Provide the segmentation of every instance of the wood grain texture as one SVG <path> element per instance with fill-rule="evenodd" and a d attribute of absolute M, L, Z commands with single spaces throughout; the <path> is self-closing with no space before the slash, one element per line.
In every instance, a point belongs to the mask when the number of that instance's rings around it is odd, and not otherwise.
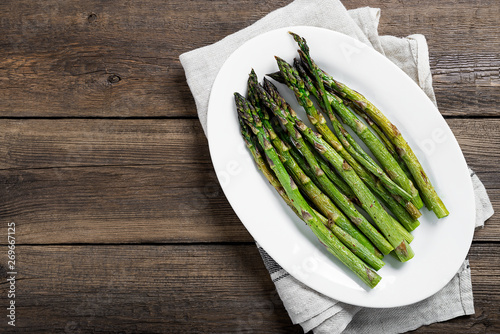
<path fill-rule="evenodd" d="M 301 327 L 292 325 L 254 245 L 143 246 L 88 246 L 19 246 L 17 260 L 18 272 L 16 304 L 17 310 L 16 332 L 37 333 L 88 333 L 92 332 L 117 333 L 301 333 Z M 500 256 L 498 247 L 488 244 L 479 244 L 472 248 L 470 258 L 475 299 L 475 315 L 461 317 L 450 322 L 441 323 L 421 328 L 416 333 L 494 333 L 500 330 L 500 314 L 497 307 L 500 300 L 500 263 L 494 260 Z M 3 283 L 0 288 L 0 304 L 5 305 L 7 285 Z M 5 251 L 0 256 L 5 264 Z M 3 333 L 9 333 L 8 328 Z"/>
<path fill-rule="evenodd" d="M 31 117 L 82 117 L 146 117 L 155 116 L 178 117 L 196 117 L 196 110 L 178 56 L 184 52 L 210 44 L 249 25 L 272 10 L 281 7 L 291 1 L 275 1 L 268 3 L 249 1 L 213 1 L 196 2 L 151 0 L 146 3 L 127 1 L 41 1 L 19 0 L 14 7 L 10 2 L 1 2 L 0 37 L 0 88 L 3 97 L 0 101 L 0 116 Z M 445 115 L 478 115 L 500 116 L 497 105 L 500 95 L 499 84 L 500 15 L 497 0 L 462 2 L 425 0 L 416 1 L 380 0 L 370 2 L 370 7 L 382 7 L 380 33 L 401 36 L 417 33 L 425 34 L 429 42 L 431 66 L 434 76 L 436 93 L 441 112 Z M 368 5 L 364 0 L 345 1 L 346 8 L 354 8 Z"/>
<path fill-rule="evenodd" d="M 4 130 L 0 135 L 0 155 L 5 157 L 0 164 L 0 213 L 3 218 L 15 221 L 22 232 L 18 242 L 31 244 L 64 243 L 219 242 L 252 242 L 251 238 L 229 205 L 219 185 L 210 160 L 207 144 L 197 120 L 82 120 L 76 119 L 38 120 L 0 120 L 0 125 Z M 500 119 L 449 119 L 449 123 L 459 141 L 468 162 L 485 184 L 496 210 L 500 210 L 500 176 L 497 166 L 500 142 Z M 500 218 L 495 215 L 475 237 L 476 241 L 500 241 Z M 490 134 L 486 139 L 484 133 Z"/>

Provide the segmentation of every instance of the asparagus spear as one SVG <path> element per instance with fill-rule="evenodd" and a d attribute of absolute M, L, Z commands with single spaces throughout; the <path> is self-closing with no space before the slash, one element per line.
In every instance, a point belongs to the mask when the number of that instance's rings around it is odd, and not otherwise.
<path fill-rule="evenodd" d="M 300 218 L 300 214 L 296 210 L 293 204 L 290 200 L 285 191 L 272 171 L 268 167 L 257 146 L 258 144 L 256 138 L 252 136 L 242 118 L 239 115 L 238 117 L 240 124 L 240 131 L 247 147 L 251 153 L 254 160 L 257 165 L 258 169 L 262 172 L 268 181 L 276 190 L 289 207 L 291 207 L 294 211 Z"/>
<path fill-rule="evenodd" d="M 246 145 L 250 152 L 256 164 L 258 169 L 261 171 L 268 181 L 275 189 L 288 206 L 290 207 L 299 218 L 301 218 L 299 213 L 287 195 L 285 191 L 271 169 L 267 165 L 258 147 L 258 143 L 256 137 L 252 135 L 244 121 L 239 115 L 238 118 L 240 125 L 240 131 L 242 135 Z M 316 215 L 324 225 L 328 226 L 328 219 L 312 208 Z"/>
<path fill-rule="evenodd" d="M 396 217 L 407 224 L 414 224 L 415 220 L 410 213 L 412 213 L 416 216 L 420 216 L 420 213 L 416 207 L 410 202 L 404 202 L 399 196 L 393 196 L 375 179 L 373 175 L 367 172 L 344 150 L 342 145 L 340 145 L 341 150 L 337 152 L 349 163 L 352 161 L 353 168 L 359 176 L 368 186 L 368 187 L 378 195 Z M 267 87 L 270 93 L 276 101 L 280 101 L 279 105 L 289 112 L 294 119 L 298 119 L 295 113 L 282 97 L 280 95 L 275 86 L 268 82 Z M 404 237 L 407 242 L 412 243 L 413 237 L 403 225 L 391 216 L 389 216 L 395 229 Z"/>
<path fill-rule="evenodd" d="M 315 176 L 310 172 L 310 168 L 307 163 L 295 147 L 291 146 L 290 153 L 295 160 L 308 176 L 310 178 L 317 184 L 320 184 L 315 180 Z M 391 217 L 394 226 L 399 233 L 401 233 L 405 240 L 410 243 L 413 239 L 413 237 L 407 230 Z M 321 156 L 317 158 L 318 162 L 322 162 L 328 165 L 325 167 L 332 172 L 328 164 L 320 154 L 312 148 L 314 152 L 312 152 Z M 382 245 L 379 245 L 376 240 L 374 243 L 379 249 L 384 249 Z M 356 204 L 360 204 L 359 200 L 356 198 Z M 279 128 L 273 127 L 277 130 L 279 136 Z M 310 144 L 306 143 L 309 148 L 311 148 Z M 286 140 L 281 139 L 285 142 Z"/>
<path fill-rule="evenodd" d="M 354 131 L 367 145 L 372 151 L 376 148 L 378 150 L 382 149 L 386 150 L 382 143 L 378 142 L 382 147 L 378 146 L 368 134 L 372 134 L 363 123 L 356 123 L 350 119 L 346 122 L 344 106 L 331 94 L 324 90 L 324 86 L 312 81 L 300 64 L 296 59 L 295 66 L 297 73 L 304 82 L 305 87 L 318 101 L 323 109 L 329 117 L 335 133 L 349 153 L 361 164 L 380 179 L 386 188 L 392 193 L 400 196 L 406 200 L 412 200 L 413 196 L 418 196 L 418 192 L 411 184 L 403 189 L 400 185 L 396 184 L 392 179 L 393 178 L 399 181 L 399 166 L 394 160 L 394 164 L 398 169 L 394 172 L 394 166 L 390 163 L 384 166 L 391 176 L 390 178 L 383 169 L 367 154 L 362 149 L 352 138 L 350 134 L 345 130 L 333 112 L 332 105 L 336 109 L 344 122 L 352 128 L 354 122 L 355 126 Z M 386 153 L 392 158 L 388 152 L 381 152 L 374 152 L 376 158 L 386 158 L 384 154 Z M 328 102 L 325 104 L 321 96 L 326 96 Z M 291 71 L 290 75 L 295 75 Z M 319 89 L 323 88 L 323 92 Z M 367 129 L 369 133 L 365 133 Z M 401 171 L 403 175 L 407 176 Z"/>
<path fill-rule="evenodd" d="M 380 203 L 361 180 L 348 163 L 318 134 L 314 132 L 301 121 L 296 121 L 296 126 L 299 130 L 314 147 L 322 155 L 334 166 L 338 173 L 342 175 L 344 179 L 351 187 L 360 201 L 363 208 L 371 217 L 382 233 L 395 249 L 395 254 L 400 261 L 405 262 L 412 258 L 414 255 L 413 251 L 399 230 L 395 228 L 394 221 L 392 217 L 384 210 Z"/>
<path fill-rule="evenodd" d="M 331 105 L 327 108 L 321 99 L 318 91 L 307 74 L 300 64 L 296 61 L 295 66 L 309 91 L 316 97 L 320 104 L 329 116 L 336 133 L 341 140 L 344 146 L 355 158 L 359 162 L 383 181 L 387 189 L 390 189 L 392 180 L 380 168 L 377 164 L 359 145 L 343 127 L 333 113 L 331 106 L 333 106 L 346 124 L 350 126 L 374 154 L 377 159 L 384 161 L 384 166 L 391 176 L 391 177 L 404 182 L 398 175 L 404 175 L 404 179 L 408 180 L 406 175 L 392 155 L 388 151 L 382 142 L 362 123 L 357 118 L 342 102 L 340 98 L 326 91 L 322 92 L 324 93 Z M 420 211 L 414 209 L 414 219 L 402 219 L 401 223 L 408 231 L 412 231 L 420 225 L 419 221 L 415 218 L 421 215 Z M 418 193 L 409 180 L 409 184 L 404 183 L 407 187 L 404 188 L 410 191 L 415 190 L 415 204 L 422 203 Z"/>
<path fill-rule="evenodd" d="M 379 275 L 365 264 L 339 241 L 318 218 L 313 210 L 302 196 L 296 184 L 286 171 L 280 159 L 272 146 L 259 118 L 255 111 L 245 98 L 239 94 L 235 92 L 235 100 L 238 112 L 241 118 L 246 122 L 257 138 L 260 145 L 264 151 L 270 167 L 273 171 L 302 220 L 307 224 L 318 238 L 321 243 L 325 245 L 327 249 L 359 277 L 364 282 L 372 288 L 376 286 L 381 278 Z"/>
<path fill-rule="evenodd" d="M 309 147 L 310 151 L 314 154 L 317 161 L 321 168 L 327 176 L 339 189 L 345 195 L 354 203 L 358 203 L 357 199 L 352 191 L 342 178 L 337 175 L 323 158 L 322 156 L 318 154 L 315 150 Z M 282 98 L 277 89 L 267 78 L 264 78 L 264 82 L 263 87 L 272 98 L 276 104 L 286 112 L 290 112 L 291 108 L 287 102 Z M 297 151 L 294 147 L 289 137 L 285 136 L 279 137 L 292 147 L 292 152 Z M 277 72 L 278 76 L 281 77 L 280 72 Z"/>
<path fill-rule="evenodd" d="M 317 161 L 323 171 L 327 176 L 337 187 L 341 192 L 344 195 L 352 202 L 356 204 L 359 203 L 353 192 L 344 180 L 333 171 L 323 157 L 312 148 L 311 149 L 310 144 L 306 143 L 308 146 L 310 151 L 314 154 Z M 272 123 L 273 127 L 280 138 L 290 146 L 290 152 L 292 156 L 306 173 L 310 178 L 314 180 L 314 176 L 312 170 L 307 164 L 300 152 L 294 147 L 290 139 L 283 131 L 281 127 L 277 124 Z"/>
<path fill-rule="evenodd" d="M 295 181 L 318 206 L 322 207 L 332 202 L 323 194 L 319 190 L 300 169 L 288 152 L 289 147 L 278 138 L 270 124 L 264 115 L 260 114 L 262 123 L 274 147 L 277 151 L 282 162 L 289 171 Z M 333 219 L 329 219 L 314 211 L 321 222 L 329 228 L 340 241 L 362 260 L 376 270 L 383 268 L 384 262 L 379 259 L 383 256 L 377 251 L 374 255 L 372 251 L 365 247 L 357 240 L 344 231 L 344 230 L 338 226 L 342 226 L 342 220 L 346 221 L 348 219 L 340 212 L 336 212 Z M 294 208 L 292 203 L 284 191 L 278 180 L 274 176 L 272 172 L 266 165 L 259 152 L 254 144 L 255 140 L 251 135 L 240 116 L 240 130 L 250 151 L 259 168 L 268 180 L 276 189 L 285 202 L 294 209 L 294 211 L 298 216 L 298 211 Z M 259 114 L 257 107 L 256 109 L 257 114 Z M 251 100 L 256 101 L 256 99 Z"/>
<path fill-rule="evenodd" d="M 363 118 L 368 125 L 379 137 L 386 147 L 389 152 L 394 156 L 395 155 L 397 156 L 394 145 L 392 143 L 387 137 L 380 127 L 375 123 L 371 119 L 370 117 L 361 110 L 360 110 L 358 106 L 351 101 L 347 99 L 343 98 L 342 101 L 345 105 L 355 112 L 359 116 Z M 394 158 L 397 160 L 400 159 L 398 155 L 398 159 Z M 337 95 L 337 97 L 342 98 Z"/>
<path fill-rule="evenodd" d="M 305 171 L 306 175 L 307 175 L 317 184 L 319 184 L 316 180 L 315 175 L 310 175 L 311 173 L 307 171 L 309 167 L 300 154 L 296 149 L 295 151 L 293 145 L 290 151 L 293 157 L 301 168 Z M 401 234 L 408 243 L 412 242 L 414 238 L 404 227 L 391 217 L 392 223 L 394 224 L 394 228 Z M 328 163 L 324 162 L 324 157 L 319 157 L 317 162 L 321 161 L 327 165 L 326 167 L 332 174 L 333 172 L 328 165 Z M 384 249 L 382 245 L 379 244 L 380 241 L 374 241 L 374 244 L 381 249 Z M 358 199 L 355 197 L 356 204 L 361 205 Z M 314 153 L 320 155 L 316 151 Z M 308 144 L 309 148 L 311 146 Z M 353 202 L 355 201 L 350 201 Z"/>
<path fill-rule="evenodd" d="M 293 158 L 289 152 L 289 148 L 276 134 L 268 121 L 261 117 L 261 119 L 264 129 L 266 130 L 273 145 L 285 167 L 297 185 L 316 206 L 322 212 L 333 218 L 327 220 L 327 226 L 342 243 L 347 247 L 356 255 L 366 263 L 376 270 L 378 270 L 385 264 L 379 259 L 383 257 L 378 250 L 366 247 L 355 238 L 346 232 L 342 227 L 349 224 L 349 222 L 342 212 L 337 209 L 331 201 L 312 181 L 302 170 Z M 392 248 L 387 241 L 388 247 Z M 329 213 L 334 212 L 333 216 Z"/>
<path fill-rule="evenodd" d="M 255 87 L 259 93 L 264 104 L 275 114 L 282 124 L 287 130 L 288 134 L 291 138 L 294 145 L 302 154 L 312 170 L 318 185 L 341 209 L 349 218 L 373 243 L 383 254 L 388 254 L 393 247 L 383 237 L 366 219 L 356 208 L 352 202 L 336 188 L 334 184 L 330 181 L 318 163 L 314 154 L 309 147 L 300 134 L 293 126 L 293 116 L 288 112 L 278 106 L 268 92 L 264 90 L 261 86 L 257 85 Z"/>
<path fill-rule="evenodd" d="M 286 145 L 289 151 L 281 153 L 279 155 L 290 156 L 289 159 L 294 161 L 314 183 L 319 189 L 321 191 L 323 190 L 316 177 L 311 171 L 311 169 L 300 153 L 294 146 L 290 146 L 290 144 L 286 143 L 286 139 L 282 139 L 285 135 L 277 126 L 272 128 L 277 130 L 278 136 Z M 394 247 L 375 229 L 370 226 L 362 226 L 362 230 L 366 230 L 366 234 L 370 240 L 374 243 L 377 248 L 381 250 L 383 254 L 388 254 Z M 345 208 L 347 212 L 351 212 L 352 215 L 351 219 L 358 221 L 357 225 L 363 224 L 369 224 L 365 217 L 357 211 L 346 196 L 346 200 L 348 207 Z M 313 193 L 308 193 L 309 197 L 314 197 L 319 195 Z M 343 194 L 339 194 L 336 196 L 343 196 Z M 378 257 L 377 253 L 374 254 Z"/>
<path fill-rule="evenodd" d="M 394 145 L 398 154 L 406 164 L 412 175 L 422 195 L 423 200 L 436 215 L 439 218 L 446 217 L 449 213 L 446 207 L 436 192 L 419 161 L 409 145 L 395 125 L 374 105 L 361 94 L 350 88 L 344 84 L 334 79 L 325 72 L 321 70 L 319 73 L 324 84 L 328 87 L 339 93 L 342 97 L 347 98 L 353 102 L 377 124 L 378 124 Z"/>
<path fill-rule="evenodd" d="M 380 127 L 375 123 L 373 121 L 370 117 L 361 110 L 360 110 L 358 106 L 351 101 L 346 98 L 342 99 L 343 103 L 365 120 L 366 124 L 375 132 L 384 144 L 387 150 L 393 157 L 407 176 L 412 182 L 415 186 L 416 183 L 408 168 L 404 162 L 401 158 L 397 153 L 395 148 L 391 141 L 390 141 Z"/>
<path fill-rule="evenodd" d="M 361 203 L 362 207 L 372 218 L 383 234 L 395 249 L 395 251 L 399 259 L 404 262 L 412 258 L 414 254 L 407 242 L 406 238 L 412 240 L 413 237 L 409 234 L 404 237 L 402 233 L 407 232 L 393 217 L 388 214 L 375 197 L 368 189 L 348 163 L 334 150 L 332 154 L 325 156 L 323 151 L 318 150 L 317 144 L 311 137 L 311 130 L 301 121 L 297 117 L 295 113 L 291 108 L 287 115 L 282 108 L 276 108 L 276 104 L 269 104 L 268 107 L 273 111 L 280 121 L 285 127 L 290 128 L 288 135 L 297 137 L 299 133 L 307 137 L 307 139 L 314 147 L 320 153 L 327 158 L 327 159 L 348 184 L 354 192 Z M 266 93 L 261 94 L 263 101 L 268 102 L 264 97 Z M 299 150 L 307 145 L 296 146 Z M 325 143 L 331 150 L 331 145 Z"/>
<path fill-rule="evenodd" d="M 397 163 L 374 134 L 360 122 L 354 114 L 347 108 L 343 104 L 341 99 L 327 93 L 322 83 L 321 72 L 310 56 L 306 40 L 294 33 L 290 33 L 298 44 L 300 48 L 299 53 L 302 60 L 307 66 L 315 79 L 316 86 L 329 115 L 333 116 L 332 111 L 332 105 L 345 123 L 349 125 L 364 142 L 387 171 L 391 178 L 399 185 L 412 195 L 413 199 L 412 201 L 417 208 L 421 208 L 423 204 L 416 188 Z M 385 182 L 385 178 L 383 177 L 380 179 Z"/>
<path fill-rule="evenodd" d="M 322 156 L 320 156 L 313 148 L 309 147 L 315 155 L 319 165 L 324 172 L 330 180 L 336 184 L 339 189 L 355 204 L 359 204 L 359 202 L 351 188 L 345 182 L 341 177 L 336 174 Z M 310 144 L 307 145 L 310 146 Z"/>
<path fill-rule="evenodd" d="M 385 115 L 362 95 L 349 88 L 343 84 L 332 79 L 330 83 L 331 87 L 336 87 L 343 92 L 378 124 L 394 145 L 398 154 L 405 163 L 413 177 L 419 189 L 422 193 L 423 200 L 436 215 L 439 219 L 448 216 L 449 212 L 444 204 L 436 192 L 431 182 L 413 151 L 409 145 L 395 125 L 389 121 Z"/>
<path fill-rule="evenodd" d="M 275 57 L 280 68 L 281 74 L 287 84 L 294 92 L 299 103 L 306 110 L 308 117 L 319 132 L 323 135 L 325 140 L 340 154 L 355 171 L 359 176 L 384 202 L 399 220 L 405 221 L 406 224 L 414 224 L 414 216 L 418 217 L 420 213 L 416 207 L 409 201 L 405 201 L 399 196 L 394 197 L 374 178 L 373 174 L 369 174 L 345 149 L 341 143 L 326 125 L 326 121 L 322 115 L 318 113 L 304 88 L 304 82 L 299 77 L 295 76 L 285 77 L 287 69 L 287 63 L 279 57 Z M 398 222 L 396 222 L 397 228 L 404 232 L 404 227 Z M 407 241 L 411 243 L 412 237 L 408 233 L 408 237 Z M 398 206 L 399 202 L 403 207 Z M 279 95 L 277 91 L 274 94 Z"/>
<path fill-rule="evenodd" d="M 287 129 L 294 143 L 294 145 L 304 156 L 308 162 L 315 179 L 324 191 L 346 214 L 351 219 L 339 222 L 342 229 L 358 240 L 375 254 L 379 253 L 370 241 L 371 240 L 377 247 L 381 246 L 380 251 L 386 254 L 391 251 L 392 247 L 387 243 L 383 243 L 384 239 L 368 221 L 358 212 L 354 206 L 335 186 L 328 178 L 318 164 L 313 154 L 306 145 L 301 135 L 294 129 L 292 124 L 284 121 L 283 124 Z M 248 89 L 253 100 L 259 99 L 276 115 L 280 117 L 287 117 L 274 102 L 271 97 L 258 82 L 255 73 L 252 71 L 249 76 Z M 333 213 L 343 215 L 332 203 L 323 203 L 323 207 L 315 202 L 319 209 L 327 210 L 322 212 L 330 218 L 334 218 L 335 216 L 330 217 L 328 213 Z M 364 234 L 360 233 L 356 226 L 361 230 Z"/>

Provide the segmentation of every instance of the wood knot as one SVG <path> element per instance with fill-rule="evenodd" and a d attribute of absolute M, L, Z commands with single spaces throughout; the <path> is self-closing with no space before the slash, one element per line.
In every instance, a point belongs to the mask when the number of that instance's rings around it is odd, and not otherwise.
<path fill-rule="evenodd" d="M 90 23 L 94 23 L 97 19 L 97 15 L 94 13 L 90 13 L 87 18 L 88 22 Z"/>
<path fill-rule="evenodd" d="M 110 74 L 107 80 L 107 81 L 112 84 L 119 83 L 117 82 L 121 81 L 121 77 L 115 74 Z"/>

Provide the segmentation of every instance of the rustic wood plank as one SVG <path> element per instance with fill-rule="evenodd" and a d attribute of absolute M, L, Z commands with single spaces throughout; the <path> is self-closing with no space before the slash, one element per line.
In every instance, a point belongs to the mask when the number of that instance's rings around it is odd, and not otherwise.
<path fill-rule="evenodd" d="M 259 256 L 255 246 L 104 246 L 88 246 L 50 247 L 17 247 L 18 254 L 16 260 L 18 276 L 16 291 L 17 319 L 16 330 L 30 333 L 43 332 L 57 333 L 66 331 L 70 333 L 107 332 L 145 333 L 230 332 L 244 331 L 253 326 L 271 331 L 297 331 L 289 320 L 270 279 L 266 279 L 266 270 Z M 4 306 L 7 302 L 6 284 L 0 286 L 0 303 Z M 5 252 L 1 252 L 2 264 L 6 263 Z M 5 270 L 3 266 L 2 282 L 5 276 Z M 2 329 L 8 329 L 2 323 Z"/>
<path fill-rule="evenodd" d="M 0 3 L 0 29 L 3 33 L 0 38 L 0 89 L 2 96 L 0 103 L 0 116 L 31 117 L 59 116 L 64 117 L 107 117 L 196 116 L 195 106 L 178 59 L 181 53 L 210 44 L 252 23 L 270 11 L 286 4 L 291 1 L 275 1 L 268 3 L 253 1 L 240 1 L 228 3 L 224 1 L 197 2 L 152 0 L 145 3 L 89 0 L 84 3 L 77 1 L 22 1 Z M 445 115 L 479 115 L 500 116 L 497 103 L 500 97 L 499 58 L 500 13 L 495 0 L 469 2 L 441 1 L 436 3 L 432 0 L 416 1 L 378 0 L 369 3 L 371 7 L 382 7 L 381 33 L 402 36 L 415 33 L 424 33 L 429 41 L 436 92 L 441 111 Z M 348 9 L 366 5 L 365 0 L 344 1 Z"/>
<path fill-rule="evenodd" d="M 460 54 L 447 54 L 443 52 L 432 52 L 430 56 L 430 61 L 433 77 L 433 82 L 438 106 L 443 115 L 448 116 L 499 116 L 498 109 L 493 106 L 500 100 L 500 52 L 493 55 L 468 53 Z"/>
<path fill-rule="evenodd" d="M 251 238 L 227 202 L 215 176 L 208 152 L 207 144 L 197 120 L 77 120 L 71 119 L 43 120 L 0 120 L 0 126 L 3 130 L 0 134 L 0 156 L 6 157 L 0 162 L 0 218 L 16 221 L 23 232 L 19 237 L 20 242 L 40 244 L 53 243 L 222 242 L 252 242 Z M 486 185 L 495 209 L 500 211 L 500 178 L 497 166 L 500 142 L 500 119 L 447 120 L 455 134 L 469 163 Z M 488 221 L 486 228 L 476 233 L 475 241 L 500 241 L 500 217 L 496 215 Z"/>
<path fill-rule="evenodd" d="M 4 171 L 0 174 L 2 186 L 2 201 L 0 205 L 0 214 L 2 219 L 17 222 L 20 232 L 19 243 L 113 243 L 170 242 L 221 242 L 252 241 L 232 210 L 216 181 L 212 166 L 208 164 L 184 165 L 173 163 L 168 165 L 133 167 L 101 167 L 36 169 L 23 171 Z"/>
<path fill-rule="evenodd" d="M 89 332 L 208 333 L 220 332 L 229 333 L 251 332 L 258 333 L 301 333 L 300 327 L 292 325 L 254 245 L 132 246 L 21 246 L 17 247 L 16 316 L 16 330 L 31 333 L 48 332 L 85 333 Z M 499 249 L 496 245 L 481 244 L 473 246 L 470 257 L 476 314 L 422 328 L 416 333 L 479 333 L 499 331 L 500 280 Z M 7 283 L 0 286 L 0 304 L 7 305 Z M 6 252 L 1 252 L 2 265 L 6 262 Z M 2 267 L 2 277 L 6 276 L 6 269 Z M 2 326 L 6 333 L 10 332 L 8 328 Z"/>
<path fill-rule="evenodd" d="M 157 119 L 152 120 L 66 119 L 48 120 L 40 119 L 30 120 L 26 119 L 18 120 L 0 119 L 0 126 L 0 156 L 4 157 L 0 162 L 0 169 L 19 169 L 94 166 L 120 166 L 182 164 L 211 164 L 208 148 L 208 143 L 199 122 L 194 119 L 169 120 Z"/>
<path fill-rule="evenodd" d="M 172 242 L 251 241 L 250 237 L 237 218 L 224 196 L 216 178 L 209 156 L 206 140 L 197 120 L 1 120 L 2 126 L 0 155 L 7 158 L 2 160 L 2 168 L 11 168 L 0 173 L 2 200 L 0 204 L 0 217 L 17 221 L 24 233 L 20 236 L 20 242 L 30 243 L 131 242 Z M 22 164 L 27 169 L 23 171 L 17 170 Z"/>

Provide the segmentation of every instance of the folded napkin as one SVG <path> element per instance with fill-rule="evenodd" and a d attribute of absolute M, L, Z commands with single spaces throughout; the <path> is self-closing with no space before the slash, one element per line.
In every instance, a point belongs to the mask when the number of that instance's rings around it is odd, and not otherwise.
<path fill-rule="evenodd" d="M 366 7 L 348 11 L 338 0 L 296 0 L 290 4 L 274 11 L 250 26 L 225 38 L 214 44 L 182 54 L 179 58 L 184 69 L 187 81 L 193 95 L 202 127 L 206 134 L 207 111 L 211 88 L 218 72 L 230 54 L 246 41 L 264 32 L 287 26 L 306 25 L 331 29 L 348 35 L 375 49 L 396 64 L 416 82 L 435 104 L 426 39 L 421 35 L 412 35 L 405 38 L 378 35 L 378 27 L 380 10 Z M 469 265 L 467 259 L 454 278 L 441 291 L 421 302 L 404 307 L 380 309 L 364 308 L 339 302 L 314 291 L 291 276 L 272 259 L 263 249 L 259 247 L 261 255 L 293 324 L 300 324 L 305 332 L 312 331 L 317 334 L 322 333 L 378 333 L 382 334 L 401 333 L 412 330 L 424 325 L 474 313 L 472 289 Z M 474 173 L 470 171 L 474 187 L 477 213 L 475 226 L 480 227 L 494 213 L 484 186 Z"/>

